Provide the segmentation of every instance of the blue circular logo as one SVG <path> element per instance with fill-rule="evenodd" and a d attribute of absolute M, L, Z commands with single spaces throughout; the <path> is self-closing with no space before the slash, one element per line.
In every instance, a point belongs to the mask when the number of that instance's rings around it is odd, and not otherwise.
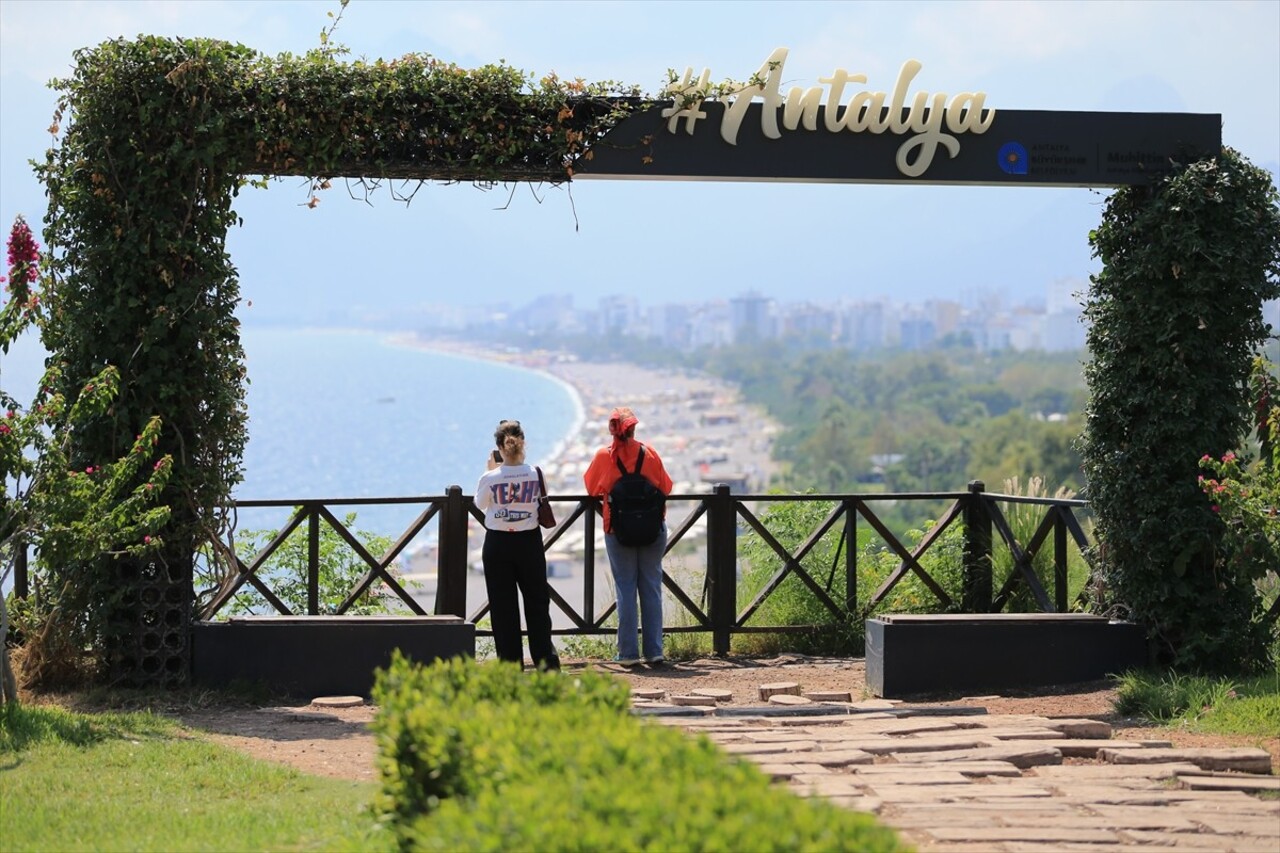
<path fill-rule="evenodd" d="M 1000 147 L 998 154 L 998 162 L 1000 167 L 1006 174 L 1024 175 L 1028 173 L 1028 155 L 1026 149 L 1022 144 L 1015 142 L 1008 142 Z"/>

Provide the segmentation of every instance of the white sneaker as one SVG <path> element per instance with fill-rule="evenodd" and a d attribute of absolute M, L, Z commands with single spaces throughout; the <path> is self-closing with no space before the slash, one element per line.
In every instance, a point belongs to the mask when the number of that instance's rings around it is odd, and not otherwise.
<path fill-rule="evenodd" d="M 639 658 L 626 658 L 616 657 L 613 662 L 625 667 L 632 667 L 640 665 L 643 661 Z"/>

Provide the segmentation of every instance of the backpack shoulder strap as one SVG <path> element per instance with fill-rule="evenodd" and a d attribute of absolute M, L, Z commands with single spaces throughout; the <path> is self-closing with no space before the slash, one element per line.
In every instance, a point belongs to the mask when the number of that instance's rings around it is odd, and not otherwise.
<path fill-rule="evenodd" d="M 623 464 L 620 458 L 615 457 L 615 463 L 622 474 L 634 473 L 638 475 L 641 471 L 645 455 L 645 448 L 643 444 L 639 444 L 639 451 L 634 471 L 628 472 L 626 468 Z"/>

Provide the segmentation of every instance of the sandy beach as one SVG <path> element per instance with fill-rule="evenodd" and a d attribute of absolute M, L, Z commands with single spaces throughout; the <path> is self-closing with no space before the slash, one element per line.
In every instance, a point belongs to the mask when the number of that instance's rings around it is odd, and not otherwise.
<path fill-rule="evenodd" d="M 763 494 L 778 467 L 770 455 L 779 428 L 763 411 L 742 401 L 737 387 L 709 376 L 679 371 L 659 371 L 621 362 L 589 363 L 561 353 L 537 351 L 508 354 L 499 360 L 543 373 L 565 384 L 576 397 L 579 416 L 571 433 L 558 445 L 551 459 L 540 460 L 552 495 L 562 497 L 585 496 L 582 477 L 596 450 L 608 442 L 607 419 L 614 406 L 630 406 L 639 418 L 636 437 L 657 450 L 674 482 L 672 498 L 668 505 L 668 526 L 674 528 L 696 507 L 696 497 L 708 494 L 717 483 L 727 483 L 735 493 Z M 547 553 L 551 585 L 580 613 L 584 606 L 584 537 L 580 529 L 567 530 Z M 697 524 L 682 541 L 681 555 L 669 554 L 663 568 L 696 596 L 704 566 L 702 524 Z M 416 581 L 421 604 L 434 606 L 434 555 L 424 554 L 408 568 L 406 579 Z M 602 539 L 597 535 L 595 564 L 595 605 L 597 614 L 613 601 L 612 585 Z M 468 615 L 485 602 L 485 594 L 478 551 L 483 531 L 474 524 L 472 566 L 467 586 Z M 494 353 L 454 341 L 416 338 L 399 343 L 479 359 L 494 360 Z M 554 627 L 570 628 L 572 621 L 552 604 Z"/>
<path fill-rule="evenodd" d="M 583 494 L 582 476 L 596 449 L 608 443 L 607 418 L 614 406 L 630 406 L 640 419 L 636 434 L 639 439 L 657 449 L 675 483 L 675 494 L 705 494 L 715 483 L 729 483 L 736 492 L 757 493 L 765 490 L 777 467 L 770 454 L 779 427 L 759 409 L 743 402 L 736 387 L 710 376 L 680 371 L 659 371 L 623 362 L 591 363 L 564 354 L 542 351 L 515 353 L 496 358 L 492 352 L 457 341 L 415 338 L 404 342 L 421 348 L 486 360 L 497 360 L 538 371 L 564 383 L 577 399 L 578 417 L 574 433 L 558 445 L 551 459 L 541 460 L 552 493 L 568 495 Z"/>

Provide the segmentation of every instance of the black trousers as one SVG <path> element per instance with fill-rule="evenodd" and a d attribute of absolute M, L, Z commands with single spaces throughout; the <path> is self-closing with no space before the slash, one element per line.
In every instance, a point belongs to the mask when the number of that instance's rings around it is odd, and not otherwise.
<path fill-rule="evenodd" d="M 530 654 L 535 666 L 558 670 L 560 662 L 551 638 L 550 596 L 546 573 L 546 561 L 540 529 L 511 532 L 486 530 L 482 554 L 485 582 L 489 600 L 492 627 L 497 657 L 503 661 L 523 662 L 520 615 L 517 591 L 523 599 Z"/>

